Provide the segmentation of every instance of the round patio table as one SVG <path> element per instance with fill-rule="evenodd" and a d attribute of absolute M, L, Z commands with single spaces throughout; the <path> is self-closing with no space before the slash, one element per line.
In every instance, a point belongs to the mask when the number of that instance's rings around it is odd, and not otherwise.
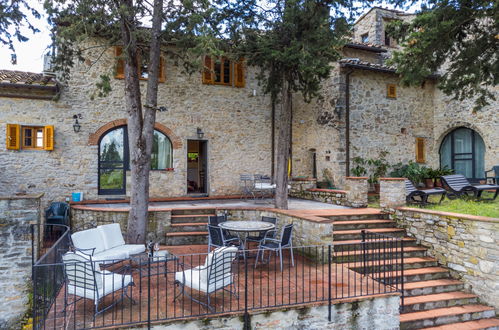
<path fill-rule="evenodd" d="M 243 220 L 241 221 L 226 221 L 219 224 L 222 229 L 230 231 L 236 233 L 242 241 L 245 250 L 247 250 L 247 238 L 250 233 L 259 232 L 266 232 L 275 229 L 275 225 L 271 223 L 263 221 L 257 220 L 249 221 Z M 246 256 L 246 254 L 243 255 Z"/>

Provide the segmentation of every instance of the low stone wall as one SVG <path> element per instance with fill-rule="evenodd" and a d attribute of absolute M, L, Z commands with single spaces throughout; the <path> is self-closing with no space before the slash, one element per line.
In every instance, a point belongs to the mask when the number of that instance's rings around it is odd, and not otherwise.
<path fill-rule="evenodd" d="M 429 254 L 438 259 L 439 263 L 450 268 L 454 276 L 461 278 L 467 286 L 485 302 L 495 307 L 499 312 L 499 219 L 459 214 L 402 207 L 397 209 L 391 216 L 398 224 L 406 229 L 409 235 L 415 237 L 423 245 L 429 248 Z"/>
<path fill-rule="evenodd" d="M 313 178 L 294 178 L 290 181 L 289 185 L 291 186 L 290 191 L 290 192 L 299 191 L 303 191 L 316 188 L 317 184 L 317 180 Z"/>
<path fill-rule="evenodd" d="M 326 203 L 346 206 L 348 204 L 346 198 L 346 191 L 340 190 L 324 189 L 320 189 L 314 188 L 316 189 L 298 190 L 290 190 L 289 196 L 297 198 L 317 201 Z"/>
<path fill-rule="evenodd" d="M 284 310 L 269 311 L 253 313 L 250 317 L 251 329 L 375 329 L 379 330 L 399 328 L 399 296 L 388 296 L 373 297 L 347 302 L 337 302 L 332 304 L 331 322 L 328 321 L 328 305 L 300 307 L 291 308 Z M 184 328 L 189 329 L 219 329 L 226 330 L 243 328 L 243 318 L 239 316 L 227 316 L 218 318 L 176 322 L 163 325 L 154 326 L 153 329 L 164 330 Z"/>
<path fill-rule="evenodd" d="M 405 206 L 406 202 L 405 178 L 380 178 L 380 206 L 383 210 L 396 208 L 397 207 Z"/>
<path fill-rule="evenodd" d="M 30 225 L 39 223 L 40 217 L 40 201 L 41 195 L 27 196 L 0 197 L 0 238 L 1 242 L 0 247 L 0 329 L 9 329 L 18 324 L 20 319 L 28 309 L 28 298 L 29 284 L 31 273 L 31 265 L 32 243 Z"/>
<path fill-rule="evenodd" d="M 345 206 L 350 206 L 356 208 L 360 208 L 367 207 L 368 203 L 368 186 L 367 177 L 346 177 L 345 182 L 345 189 L 347 193 L 346 195 L 347 205 Z"/>

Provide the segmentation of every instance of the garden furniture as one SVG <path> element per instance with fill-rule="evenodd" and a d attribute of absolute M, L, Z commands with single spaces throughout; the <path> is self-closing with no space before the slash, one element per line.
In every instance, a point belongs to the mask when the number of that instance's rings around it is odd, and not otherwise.
<path fill-rule="evenodd" d="M 253 236 L 249 235 L 246 239 L 248 240 L 246 241 L 251 241 L 260 242 L 267 234 L 267 237 L 271 238 L 275 238 L 276 232 L 275 228 L 274 230 L 265 231 L 261 231 L 257 236 Z M 271 223 L 276 227 L 277 225 L 277 218 L 273 217 L 262 216 L 262 217 L 261 221 Z M 270 231 L 271 233 L 268 232 Z"/>
<path fill-rule="evenodd" d="M 294 258 L 293 253 L 292 240 L 293 224 L 288 224 L 282 228 L 280 239 L 265 237 L 259 244 L 258 250 L 255 263 L 255 269 L 258 263 L 258 258 L 261 253 L 262 262 L 264 257 L 264 253 L 266 250 L 275 252 L 279 254 L 280 260 L 280 268 L 282 273 L 283 269 L 282 253 L 285 248 L 290 250 L 292 265 L 294 268 Z"/>
<path fill-rule="evenodd" d="M 91 256 L 77 251 L 75 252 L 68 252 L 62 256 L 64 267 L 64 272 L 66 279 L 65 309 L 70 305 L 75 303 L 82 299 L 89 299 L 94 301 L 94 317 L 99 314 L 111 308 L 121 301 L 127 296 L 135 305 L 135 301 L 128 294 L 128 287 L 135 285 L 131 274 L 122 274 L 100 269 L 98 263 L 93 260 Z M 105 308 L 99 309 L 100 301 L 112 293 L 113 302 Z M 72 295 L 81 297 L 68 304 L 67 299 L 67 295 Z M 121 290 L 121 295 L 120 299 L 114 300 L 115 295 L 113 293 Z M 125 266 L 120 270 L 121 272 L 129 270 L 129 267 Z"/>
<path fill-rule="evenodd" d="M 222 228 L 218 226 L 208 225 L 208 252 L 211 252 L 211 248 L 214 247 L 218 248 L 223 247 L 234 245 L 240 245 L 241 243 L 238 237 L 230 238 L 226 237 Z"/>
<path fill-rule="evenodd" d="M 62 202 L 52 202 L 49 207 L 45 209 L 45 220 L 46 224 L 51 225 L 64 225 L 69 226 L 69 204 Z M 54 226 L 50 226 L 50 232 L 52 233 Z"/>
<path fill-rule="evenodd" d="M 247 251 L 247 240 L 248 236 L 252 233 L 259 232 L 265 232 L 270 231 L 275 229 L 275 225 L 273 223 L 261 221 L 249 221 L 244 220 L 240 221 L 228 221 L 220 224 L 219 226 L 223 229 L 237 234 L 241 243 L 240 247 Z M 242 257 L 246 258 L 246 253 L 244 253 Z"/>
<path fill-rule="evenodd" d="M 75 249 L 92 256 L 94 261 L 97 261 L 103 263 L 112 263 L 121 260 L 128 259 L 131 255 L 135 255 L 145 251 L 145 244 L 125 244 L 119 223 L 114 223 L 112 224 L 102 225 L 91 229 L 80 231 L 72 234 L 71 237 L 72 244 Z"/>
<path fill-rule="evenodd" d="M 467 178 L 459 174 L 443 176 L 442 175 L 441 179 L 443 183 L 447 186 L 450 191 L 446 194 L 449 199 L 454 199 L 457 197 L 468 197 L 471 193 L 477 201 L 482 200 L 495 200 L 499 192 L 499 185 L 490 185 L 486 184 L 482 185 L 473 185 L 469 182 Z M 487 190 L 495 190 L 495 193 L 493 197 L 488 199 L 483 199 L 481 198 L 483 191 Z"/>
<path fill-rule="evenodd" d="M 224 290 L 232 294 L 237 298 L 238 297 L 234 287 L 234 276 L 232 273 L 232 263 L 237 255 L 238 247 L 219 247 L 207 255 L 204 265 L 175 273 L 175 283 L 181 287 L 180 293 L 174 298 L 174 302 L 180 295 L 186 295 L 193 301 L 203 306 L 207 307 L 211 312 L 215 309 L 211 306 L 210 299 L 210 294 L 220 290 Z M 207 303 L 202 302 L 194 298 L 190 295 L 186 293 L 185 287 L 191 288 L 191 295 L 193 290 L 199 291 L 206 294 Z M 226 289 L 229 285 L 232 289 Z"/>
<path fill-rule="evenodd" d="M 424 190 L 418 190 L 410 180 L 406 179 L 405 182 L 406 195 L 406 199 L 407 203 L 418 204 L 423 206 L 427 204 L 432 204 L 428 200 L 430 195 L 442 195 L 438 203 L 439 204 L 442 202 L 446 194 L 446 190 L 441 188 L 436 188 Z"/>
<path fill-rule="evenodd" d="M 491 170 L 485 171 L 485 176 L 487 183 L 490 178 L 492 182 L 494 184 L 499 184 L 499 165 L 495 165 L 497 166 L 493 166 Z M 489 176 L 488 173 L 491 172 L 493 173 Z"/>

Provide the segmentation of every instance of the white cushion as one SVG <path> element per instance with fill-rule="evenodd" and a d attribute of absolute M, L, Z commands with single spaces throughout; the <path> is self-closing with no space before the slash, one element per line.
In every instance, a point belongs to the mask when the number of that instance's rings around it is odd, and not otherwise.
<path fill-rule="evenodd" d="M 127 250 L 120 246 L 121 247 L 116 247 L 111 249 L 102 251 L 93 255 L 92 260 L 99 262 L 106 263 L 110 263 L 125 259 L 127 259 L 128 255 Z"/>
<path fill-rule="evenodd" d="M 102 225 L 97 227 L 101 232 L 103 238 L 105 249 L 110 249 L 119 246 L 124 245 L 125 243 L 119 223 L 113 223 L 111 224 Z"/>
<path fill-rule="evenodd" d="M 95 228 L 91 229 L 77 232 L 71 235 L 71 238 L 75 247 L 79 249 L 90 249 L 94 248 L 94 254 L 104 251 L 106 249 L 103 240 L 101 236 L 101 232 L 99 228 Z"/>
<path fill-rule="evenodd" d="M 258 189 L 264 190 L 269 189 L 275 189 L 275 184 L 265 183 L 265 182 L 263 183 L 255 183 L 255 188 Z"/>
<path fill-rule="evenodd" d="M 113 273 L 108 271 L 104 271 L 101 273 L 95 273 L 96 275 L 97 289 L 94 285 L 93 287 L 89 286 L 80 287 L 70 283 L 67 285 L 68 293 L 96 301 L 96 304 L 98 300 L 115 291 L 117 291 L 133 283 L 133 279 L 131 275 L 122 275 L 117 273 Z"/>
<path fill-rule="evenodd" d="M 145 245 L 143 244 L 126 244 L 115 248 L 119 248 L 123 251 L 126 251 L 128 257 L 132 255 L 141 253 L 145 252 Z"/>

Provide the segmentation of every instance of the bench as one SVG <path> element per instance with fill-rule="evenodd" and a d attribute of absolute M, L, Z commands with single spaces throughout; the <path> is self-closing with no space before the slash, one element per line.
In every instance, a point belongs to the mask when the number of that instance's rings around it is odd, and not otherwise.
<path fill-rule="evenodd" d="M 123 237 L 120 226 L 117 222 L 112 224 L 102 225 L 94 228 L 73 233 L 71 236 L 72 243 L 74 248 L 92 256 L 92 260 L 102 263 L 112 263 L 121 260 L 127 259 L 132 255 L 133 255 L 145 252 L 145 244 L 126 244 Z"/>
<path fill-rule="evenodd" d="M 443 176 L 442 175 L 441 180 L 450 192 L 446 193 L 449 199 L 454 199 L 457 197 L 469 197 L 471 193 L 472 195 L 477 201 L 482 200 L 495 200 L 499 193 L 499 185 L 491 185 L 487 184 L 481 185 L 473 185 L 469 182 L 467 178 L 459 174 Z M 481 198 L 483 191 L 487 190 L 495 190 L 494 198 L 484 199 Z"/>

